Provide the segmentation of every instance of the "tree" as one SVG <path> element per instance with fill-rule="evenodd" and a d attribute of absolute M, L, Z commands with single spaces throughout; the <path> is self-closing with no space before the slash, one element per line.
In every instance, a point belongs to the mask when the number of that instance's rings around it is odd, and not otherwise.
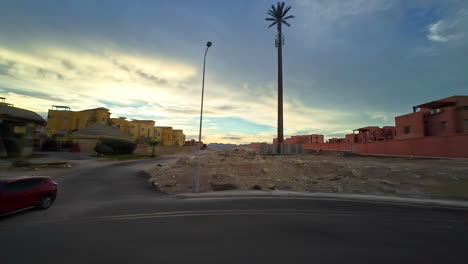
<path fill-rule="evenodd" d="M 278 146 L 277 153 L 281 153 L 281 146 L 284 140 L 283 131 L 283 87 L 282 64 L 282 45 L 284 45 L 284 38 L 282 34 L 282 24 L 284 24 L 290 28 L 290 24 L 285 20 L 295 17 L 292 15 L 286 16 L 288 12 L 291 8 L 291 6 L 285 7 L 285 2 L 278 2 L 276 6 L 273 4 L 267 14 L 271 16 L 265 19 L 268 21 L 274 21 L 268 26 L 271 27 L 277 24 L 277 31 L 278 31 L 275 43 L 275 45 L 278 49 L 278 123 L 277 140 Z"/>
<path fill-rule="evenodd" d="M 152 147 L 152 152 L 151 157 L 155 157 L 155 148 L 158 144 L 159 145 L 160 142 L 155 140 L 150 140 L 146 142 L 148 143 L 147 144 L 151 147 Z"/>

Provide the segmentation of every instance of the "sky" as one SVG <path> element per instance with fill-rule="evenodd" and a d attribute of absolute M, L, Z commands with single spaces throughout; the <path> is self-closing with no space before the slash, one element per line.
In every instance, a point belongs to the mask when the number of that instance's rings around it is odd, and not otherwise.
<path fill-rule="evenodd" d="M 203 141 L 227 143 L 271 142 L 276 133 L 277 115 L 277 53 L 274 43 L 276 28 L 268 28 L 267 12 L 274 1 L 247 0 L 231 1 L 184 1 L 54 0 L 28 1 L 3 1 L 0 11 L 0 95 L 16 106 L 35 111 L 45 117 L 52 105 L 66 105 L 76 110 L 100 107 L 109 107 L 113 117 L 124 116 L 128 118 L 155 120 L 158 125 L 183 129 L 188 139 L 198 138 L 203 60 L 207 40 L 214 42 L 207 55 L 203 128 Z M 284 116 L 285 136 L 301 134 L 323 134 L 327 137 L 342 137 L 358 127 L 393 125 L 395 116 L 411 112 L 414 105 L 455 95 L 468 95 L 468 0 L 298 0 L 285 2 L 292 7 L 291 27 L 284 29 L 285 43 L 283 48 L 284 98 Z"/>

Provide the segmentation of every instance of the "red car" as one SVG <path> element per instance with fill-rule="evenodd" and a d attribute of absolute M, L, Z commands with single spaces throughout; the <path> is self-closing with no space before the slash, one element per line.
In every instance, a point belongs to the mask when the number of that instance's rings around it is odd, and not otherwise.
<path fill-rule="evenodd" d="M 40 209 L 46 209 L 50 207 L 56 198 L 57 192 L 57 183 L 53 181 L 48 177 L 24 177 L 20 178 L 12 178 L 0 179 L 0 215 L 7 214 L 33 207 Z"/>

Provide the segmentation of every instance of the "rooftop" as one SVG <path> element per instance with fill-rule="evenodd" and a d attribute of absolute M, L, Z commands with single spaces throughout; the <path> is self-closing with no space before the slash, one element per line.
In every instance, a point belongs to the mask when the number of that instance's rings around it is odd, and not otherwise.
<path fill-rule="evenodd" d="M 10 119 L 15 119 L 32 122 L 40 124 L 45 124 L 46 122 L 41 116 L 36 113 L 32 111 L 7 105 L 0 104 L 0 116 L 1 118 Z"/>
<path fill-rule="evenodd" d="M 74 136 L 85 136 L 108 137 L 117 138 L 127 140 L 131 139 L 130 138 L 130 137 L 121 132 L 118 128 L 111 127 L 100 123 L 96 123 L 94 124 L 89 126 L 78 131 L 73 133 Z"/>
<path fill-rule="evenodd" d="M 153 120 L 144 120 L 132 119 L 131 122 L 140 122 L 144 123 L 149 122 L 156 122 Z"/>
<path fill-rule="evenodd" d="M 415 112 L 417 108 L 429 108 L 433 109 L 450 106 L 454 106 L 458 103 L 456 102 L 461 99 L 468 100 L 468 96 L 453 96 L 445 98 L 442 99 L 429 102 L 414 106 L 413 105 L 413 109 Z"/>

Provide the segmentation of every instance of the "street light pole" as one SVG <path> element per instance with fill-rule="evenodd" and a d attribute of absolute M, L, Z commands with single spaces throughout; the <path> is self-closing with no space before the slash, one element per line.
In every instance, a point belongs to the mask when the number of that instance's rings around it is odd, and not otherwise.
<path fill-rule="evenodd" d="M 206 45 L 207 46 L 204 55 L 203 69 L 202 82 L 202 87 L 201 106 L 200 117 L 199 134 L 198 149 L 199 147 L 199 151 L 203 146 L 201 142 L 202 130 L 202 123 L 204 95 L 205 72 L 206 60 L 206 56 L 208 49 L 212 46 L 212 42 L 208 41 Z M 200 164 L 198 163 L 196 172 L 195 187 L 195 192 L 199 192 L 200 169 Z"/>

